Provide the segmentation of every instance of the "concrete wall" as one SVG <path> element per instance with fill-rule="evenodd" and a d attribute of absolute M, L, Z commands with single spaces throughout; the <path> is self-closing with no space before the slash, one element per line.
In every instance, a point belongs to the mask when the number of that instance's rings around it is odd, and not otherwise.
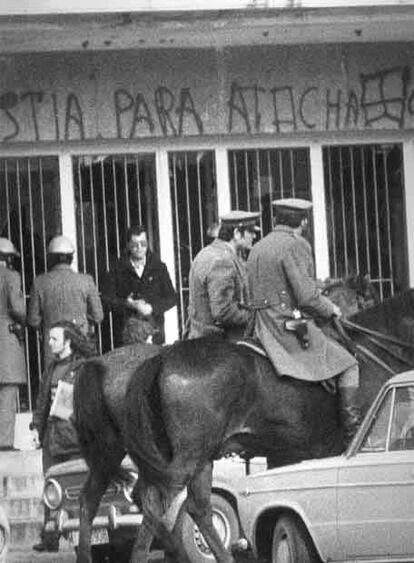
<path fill-rule="evenodd" d="M 252 47 L 217 50 L 152 50 L 81 53 L 57 53 L 3 56 L 0 61 L 1 88 L 0 93 L 0 148 L 24 142 L 72 142 L 88 140 L 177 137 L 213 135 L 268 134 L 276 136 L 292 136 L 303 132 L 395 130 L 410 130 L 414 124 L 414 88 L 412 77 L 414 66 L 414 43 L 391 44 Z"/>

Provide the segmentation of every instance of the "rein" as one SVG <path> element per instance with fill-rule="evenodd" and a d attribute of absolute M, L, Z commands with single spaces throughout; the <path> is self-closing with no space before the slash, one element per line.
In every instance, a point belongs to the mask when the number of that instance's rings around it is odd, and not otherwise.
<path fill-rule="evenodd" d="M 400 346 L 401 347 L 409 350 L 414 351 L 414 344 L 404 341 L 389 335 L 384 334 L 380 332 L 369 329 L 358 324 L 345 319 L 341 320 L 342 326 L 352 331 L 363 333 L 383 341 Z"/>
<path fill-rule="evenodd" d="M 365 347 L 359 344 L 355 344 L 352 339 L 346 333 L 344 329 L 347 321 L 333 317 L 332 321 L 335 328 L 341 337 L 344 341 L 346 346 L 350 352 L 354 355 L 356 355 L 356 352 L 360 352 L 364 356 L 372 360 L 386 371 L 392 375 L 396 373 L 389 365 L 382 360 L 375 354 Z"/>

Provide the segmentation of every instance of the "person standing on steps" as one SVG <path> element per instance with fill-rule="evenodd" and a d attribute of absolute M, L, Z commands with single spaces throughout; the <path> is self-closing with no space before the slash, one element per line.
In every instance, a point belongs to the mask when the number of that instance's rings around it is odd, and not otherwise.
<path fill-rule="evenodd" d="M 14 245 L 9 239 L 1 237 L 0 242 L 0 451 L 7 451 L 14 450 L 14 437 L 19 385 L 26 384 L 26 371 L 24 347 L 24 327 L 26 320 L 26 310 L 20 274 L 13 268 L 13 262 L 18 253 Z"/>

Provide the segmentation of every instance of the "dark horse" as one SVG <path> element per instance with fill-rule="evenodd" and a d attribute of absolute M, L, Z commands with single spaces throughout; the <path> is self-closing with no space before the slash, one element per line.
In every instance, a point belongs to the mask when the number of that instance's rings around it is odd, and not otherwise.
<path fill-rule="evenodd" d="M 151 543 L 154 535 L 162 541 L 169 560 L 181 563 L 191 563 L 184 549 L 176 522 L 183 505 L 200 529 L 218 563 L 232 563 L 234 557 L 224 549 L 212 523 L 210 499 L 213 460 L 230 451 L 244 451 L 251 455 L 267 455 L 274 466 L 310 458 L 316 458 L 339 453 L 342 449 L 341 432 L 337 416 L 336 396 L 327 392 L 321 385 L 275 376 L 268 360 L 250 349 L 212 338 L 180 342 L 159 351 L 145 345 L 131 353 L 127 366 L 119 367 L 119 361 L 111 363 L 111 354 L 103 361 L 89 361 L 80 372 L 75 389 L 75 415 L 83 452 L 90 470 L 81 498 L 81 528 L 78 562 L 89 563 L 91 523 L 101 497 L 110 481 L 119 474 L 119 467 L 126 450 L 139 469 L 139 478 L 133 493 L 134 502 L 142 509 L 144 520 L 139 529 L 131 557 L 134 562 L 147 562 Z M 401 361 L 398 353 L 387 362 L 378 358 L 381 348 L 370 351 L 372 335 L 358 332 L 356 353 L 361 357 L 361 407 L 365 410 L 382 384 L 394 371 L 393 362 Z M 414 353 L 408 345 L 403 355 L 407 366 L 414 366 Z M 371 314 L 375 327 L 381 327 L 378 316 Z M 410 295 L 411 312 L 414 318 L 414 299 Z M 139 361 L 151 355 L 137 368 Z M 363 325 L 363 311 L 358 320 Z M 396 344 L 387 342 L 386 349 Z"/>

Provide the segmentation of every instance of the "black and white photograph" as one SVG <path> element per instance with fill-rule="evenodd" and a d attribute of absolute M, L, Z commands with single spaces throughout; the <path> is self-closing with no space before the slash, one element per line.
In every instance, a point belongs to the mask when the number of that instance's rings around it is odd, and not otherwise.
<path fill-rule="evenodd" d="M 414 0 L 0 0 L 0 563 L 414 563 Z"/>

